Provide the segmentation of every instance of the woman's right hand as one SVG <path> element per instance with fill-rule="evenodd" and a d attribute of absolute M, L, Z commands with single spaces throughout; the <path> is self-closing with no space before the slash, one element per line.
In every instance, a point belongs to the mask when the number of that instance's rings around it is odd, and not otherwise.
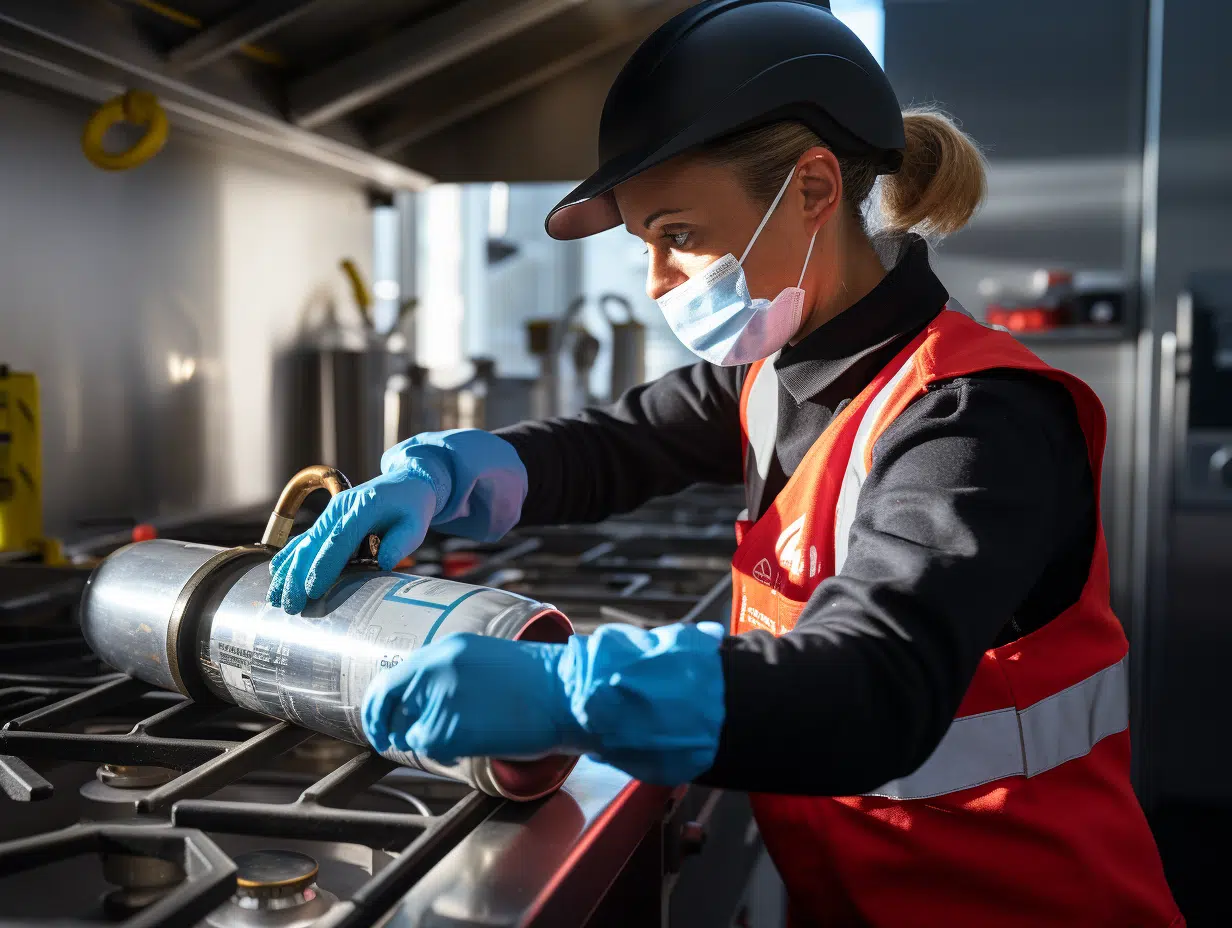
<path fill-rule="evenodd" d="M 382 456 L 382 476 L 337 495 L 308 532 L 292 540 L 272 560 L 269 603 L 295 615 L 303 611 L 309 601 L 320 598 L 334 585 L 364 537 L 374 533 L 382 538 L 377 561 L 382 570 L 390 570 L 421 545 L 428 528 L 482 542 L 497 541 L 517 523 L 528 487 L 526 470 L 512 445 L 491 433 L 470 429 L 420 434 L 390 449 Z"/>
<path fill-rule="evenodd" d="M 291 540 L 273 559 L 270 566 L 272 577 L 268 598 L 271 605 L 280 606 L 289 614 L 301 613 L 309 601 L 318 599 L 333 586 L 363 539 L 372 532 L 382 539 L 377 561 L 382 570 L 390 570 L 422 544 L 432 518 L 448 498 L 449 484 L 447 474 L 444 481 L 444 499 L 439 499 L 437 482 L 420 460 L 411 465 L 335 495 L 309 531 Z"/>

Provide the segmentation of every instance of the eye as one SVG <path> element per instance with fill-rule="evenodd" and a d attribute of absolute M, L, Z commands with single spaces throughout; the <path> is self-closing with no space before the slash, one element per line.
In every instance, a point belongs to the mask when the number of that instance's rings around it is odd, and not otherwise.
<path fill-rule="evenodd" d="M 664 238 L 668 240 L 675 248 L 680 249 L 687 248 L 693 235 L 690 231 L 679 231 L 681 232 L 664 233 Z"/>

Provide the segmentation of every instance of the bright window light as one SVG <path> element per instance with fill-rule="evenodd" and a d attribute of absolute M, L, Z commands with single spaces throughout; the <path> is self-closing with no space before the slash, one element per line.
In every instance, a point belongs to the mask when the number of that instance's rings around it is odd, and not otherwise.
<path fill-rule="evenodd" d="M 489 238 L 502 238 L 507 234 L 508 228 L 509 196 L 509 188 L 507 184 L 499 182 L 491 185 L 489 196 L 489 211 L 488 232 Z"/>
<path fill-rule="evenodd" d="M 393 325 L 397 314 L 397 300 L 400 288 L 399 284 L 400 232 L 398 209 L 391 207 L 379 207 L 373 210 L 373 294 L 376 301 L 372 311 L 378 332 L 386 332 Z"/>
<path fill-rule="evenodd" d="M 427 189 L 418 199 L 421 212 L 417 221 L 419 256 L 418 266 L 423 269 L 420 283 L 422 304 L 431 307 L 431 311 L 416 314 L 417 352 L 419 363 L 432 369 L 451 369 L 461 364 L 463 351 L 462 338 L 463 308 L 463 266 L 462 187 L 450 184 L 438 184 Z"/>
<path fill-rule="evenodd" d="M 879 64 L 884 68 L 884 35 L 885 21 L 884 0 L 831 0 L 831 9 L 835 16 L 852 30 L 871 52 Z"/>
<path fill-rule="evenodd" d="M 376 299 L 392 301 L 397 299 L 400 295 L 400 288 L 399 284 L 396 280 L 388 279 L 374 281 L 373 288 L 373 293 Z"/>

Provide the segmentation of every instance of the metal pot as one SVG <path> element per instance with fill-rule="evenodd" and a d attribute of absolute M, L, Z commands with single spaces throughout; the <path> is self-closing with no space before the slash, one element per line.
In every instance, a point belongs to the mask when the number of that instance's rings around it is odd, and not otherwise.
<path fill-rule="evenodd" d="M 645 382 L 645 346 L 646 332 L 645 325 L 636 318 L 630 301 L 622 295 L 614 293 L 605 293 L 598 298 L 599 307 L 612 328 L 611 374 L 610 399 L 615 402 L 629 389 Z M 618 303 L 624 311 L 625 321 L 620 321 L 606 308 L 612 303 Z"/>

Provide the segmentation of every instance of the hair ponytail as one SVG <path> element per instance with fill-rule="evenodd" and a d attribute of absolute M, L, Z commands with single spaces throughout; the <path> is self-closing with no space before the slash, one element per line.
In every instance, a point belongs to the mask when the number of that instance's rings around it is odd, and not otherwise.
<path fill-rule="evenodd" d="M 902 166 L 897 173 L 880 178 L 879 231 L 898 233 L 914 230 L 928 236 L 940 237 L 952 234 L 965 226 L 985 198 L 986 190 L 985 161 L 974 143 L 945 113 L 932 109 L 913 109 L 903 113 L 906 144 Z"/>

